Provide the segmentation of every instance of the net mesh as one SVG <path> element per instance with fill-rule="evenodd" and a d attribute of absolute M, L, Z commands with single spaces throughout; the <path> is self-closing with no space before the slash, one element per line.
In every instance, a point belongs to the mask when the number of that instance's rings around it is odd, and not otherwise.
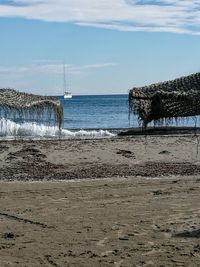
<path fill-rule="evenodd" d="M 61 129 L 63 118 L 63 109 L 60 103 L 56 98 L 47 96 L 41 96 L 17 91 L 13 89 L 0 89 L 0 117 L 8 118 L 15 120 L 16 118 L 36 120 L 40 119 L 41 120 L 45 118 L 45 120 L 49 120 L 53 118 L 56 125 Z"/>
<path fill-rule="evenodd" d="M 182 77 L 174 80 L 153 84 L 149 85 L 150 86 L 136 87 L 129 91 L 129 111 L 135 114 L 145 127 L 152 121 L 158 124 L 163 124 L 180 118 L 200 115 L 200 73 L 196 73 L 191 75 Z"/>

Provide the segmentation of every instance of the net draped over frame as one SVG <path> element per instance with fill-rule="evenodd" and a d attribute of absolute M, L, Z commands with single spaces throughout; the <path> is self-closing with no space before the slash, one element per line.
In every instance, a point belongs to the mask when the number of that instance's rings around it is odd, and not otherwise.
<path fill-rule="evenodd" d="M 129 91 L 129 112 L 131 112 L 138 116 L 138 118 L 142 123 L 145 128 L 149 122 L 153 121 L 158 124 L 162 124 L 171 121 L 176 120 L 179 118 L 200 115 L 200 73 L 196 73 L 173 80 L 149 85 L 150 86 L 136 87 Z"/>
<path fill-rule="evenodd" d="M 63 109 L 60 103 L 56 98 L 48 96 L 43 96 L 25 93 L 23 92 L 19 92 L 13 89 L 0 89 L 0 118 L 11 119 L 15 121 L 17 117 L 18 118 L 24 119 L 28 120 L 29 119 L 37 121 L 38 119 L 43 120 L 45 116 L 45 120 L 49 121 L 53 117 L 55 125 L 61 129 L 62 125 L 63 117 Z"/>

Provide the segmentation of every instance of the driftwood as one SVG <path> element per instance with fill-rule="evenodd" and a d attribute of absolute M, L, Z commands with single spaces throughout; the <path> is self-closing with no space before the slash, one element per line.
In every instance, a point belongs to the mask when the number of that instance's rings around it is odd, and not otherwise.
<path fill-rule="evenodd" d="M 129 112 L 134 114 L 138 116 L 139 122 L 140 120 L 145 128 L 149 122 L 153 121 L 157 124 L 161 125 L 167 122 L 171 122 L 180 118 L 200 115 L 200 73 L 196 73 L 191 75 L 183 77 L 174 80 L 148 85 L 150 86 L 136 87 L 129 91 Z"/>
<path fill-rule="evenodd" d="M 0 89 L 0 116 L 1 118 L 17 120 L 17 119 L 21 119 L 28 120 L 26 119 L 35 120 L 40 120 L 45 119 L 49 120 L 53 117 L 55 124 L 61 129 L 63 118 L 63 109 L 60 103 L 56 98 L 52 97 L 42 96 L 31 94 L 21 92 L 11 89 Z"/>

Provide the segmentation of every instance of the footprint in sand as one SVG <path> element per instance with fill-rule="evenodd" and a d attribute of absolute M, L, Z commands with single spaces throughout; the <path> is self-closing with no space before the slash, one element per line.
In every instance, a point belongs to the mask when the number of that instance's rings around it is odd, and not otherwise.
<path fill-rule="evenodd" d="M 166 150 L 162 150 L 164 151 L 160 151 L 159 154 L 161 154 L 166 155 L 172 153 Z"/>
<path fill-rule="evenodd" d="M 105 246 L 105 242 L 108 240 L 108 237 L 105 237 L 105 238 L 101 240 L 96 243 L 97 246 Z"/>
<path fill-rule="evenodd" d="M 116 267 L 121 267 L 122 266 L 123 260 L 118 261 L 120 262 L 115 262 L 114 265 Z"/>
<path fill-rule="evenodd" d="M 120 149 L 115 153 L 121 155 L 127 158 L 135 158 L 135 156 L 133 152 L 129 150 L 122 150 Z"/>
<path fill-rule="evenodd" d="M 128 240 L 129 240 L 129 236 L 126 234 L 124 234 L 122 230 L 119 230 L 117 236 L 118 234 L 118 239 L 121 240 L 125 240 L 123 241 Z"/>

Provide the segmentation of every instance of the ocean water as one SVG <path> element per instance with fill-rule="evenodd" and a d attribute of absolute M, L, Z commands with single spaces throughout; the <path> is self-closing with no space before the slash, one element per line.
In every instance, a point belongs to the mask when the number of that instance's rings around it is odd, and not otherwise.
<path fill-rule="evenodd" d="M 63 97 L 58 97 L 62 104 L 64 109 L 64 129 L 111 129 L 116 128 L 120 129 L 124 128 L 139 127 L 138 118 L 131 113 L 129 120 L 128 95 L 97 95 L 95 96 L 75 96 L 71 99 L 67 100 L 63 100 Z M 166 124 L 169 126 L 200 126 L 200 121 L 199 116 L 195 117 L 181 118 L 176 122 L 176 121 Z M 149 126 L 154 126 L 154 124 L 150 122 Z"/>
<path fill-rule="evenodd" d="M 0 119 L 0 139 L 27 138 L 37 139 L 44 138 L 62 138 L 66 139 L 95 138 L 108 138 L 116 135 L 116 131 L 113 131 L 113 128 L 129 128 L 128 107 L 128 95 L 102 95 L 100 96 L 73 96 L 73 98 L 65 100 L 62 96 L 57 96 L 63 106 L 64 116 L 63 128 L 60 134 L 58 127 L 53 126 L 51 121 L 48 126 L 48 120 L 44 124 L 44 120 L 35 122 L 33 121 L 24 121 L 19 118 L 14 121 L 8 118 L 7 119 L 3 118 Z"/>
<path fill-rule="evenodd" d="M 27 138 L 35 139 L 48 138 L 80 139 L 101 138 L 107 138 L 115 136 L 118 129 L 134 127 L 138 127 L 139 124 L 136 116 L 132 115 L 129 121 L 128 100 L 128 95 L 96 95 L 94 96 L 75 96 L 71 99 L 64 100 L 62 95 L 57 97 L 63 105 L 64 113 L 64 119 L 63 128 L 60 133 L 57 127 L 53 126 L 53 123 L 47 120 L 44 124 L 44 120 L 35 122 L 36 121 L 20 121 L 20 119 L 13 121 L 11 119 L 0 118 L 0 139 Z M 199 118 L 189 118 L 186 120 L 179 121 L 181 126 L 199 126 L 200 124 Z M 153 127 L 153 124 L 149 125 Z"/>
<path fill-rule="evenodd" d="M 64 129 L 99 129 L 122 128 L 127 128 L 131 125 L 129 124 L 128 109 L 128 95 L 94 95 L 92 96 L 75 96 L 71 99 L 64 100 L 63 97 L 58 97 L 62 104 L 64 109 Z"/>

